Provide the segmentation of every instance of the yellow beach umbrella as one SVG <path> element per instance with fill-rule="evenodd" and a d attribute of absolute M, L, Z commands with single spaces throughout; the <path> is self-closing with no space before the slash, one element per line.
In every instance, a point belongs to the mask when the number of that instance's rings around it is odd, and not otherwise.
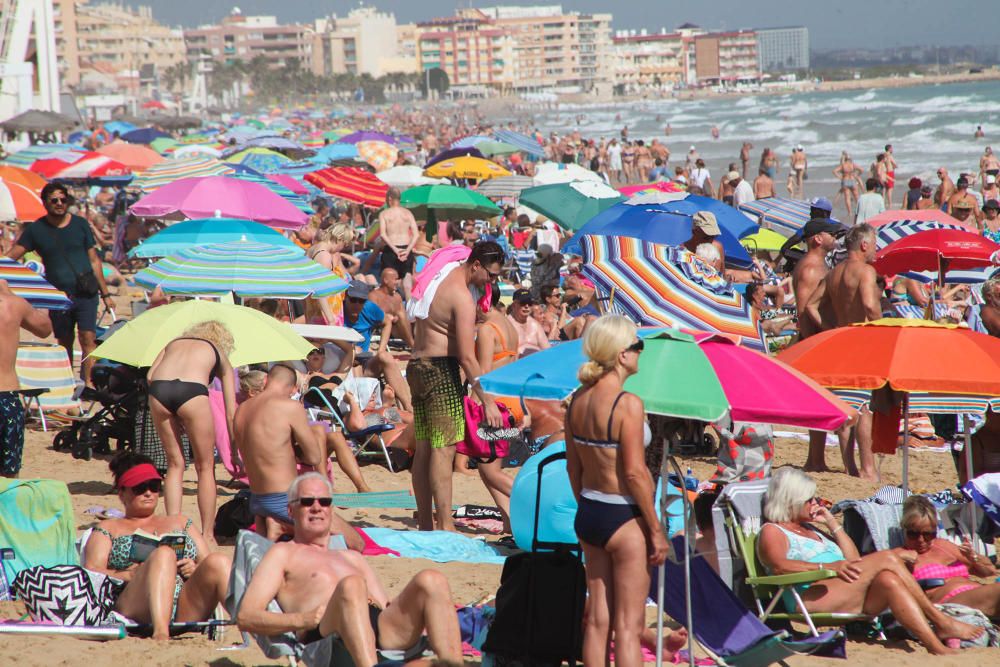
<path fill-rule="evenodd" d="M 763 229 L 739 240 L 749 252 L 754 252 L 759 250 L 768 251 L 779 251 L 785 243 L 787 239 L 783 236 L 769 229 Z"/>
<path fill-rule="evenodd" d="M 489 160 L 473 156 L 462 156 L 457 158 L 441 161 L 433 165 L 424 171 L 424 175 L 433 178 L 455 178 L 484 180 L 497 177 L 511 175 L 510 171 Z"/>

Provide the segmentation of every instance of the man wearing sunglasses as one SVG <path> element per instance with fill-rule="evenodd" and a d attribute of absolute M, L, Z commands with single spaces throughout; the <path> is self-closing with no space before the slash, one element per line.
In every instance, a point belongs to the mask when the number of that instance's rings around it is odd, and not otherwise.
<path fill-rule="evenodd" d="M 47 214 L 26 227 L 7 256 L 17 261 L 28 251 L 36 251 L 41 257 L 47 281 L 70 297 L 72 304 L 67 311 L 49 311 L 53 331 L 59 343 L 66 349 L 72 365 L 74 336 L 76 329 L 82 354 L 81 378 L 90 387 L 90 370 L 94 361 L 87 356 L 96 348 L 96 330 L 99 299 L 110 309 L 114 305 L 103 276 L 102 264 L 96 249 L 97 244 L 89 223 L 84 218 L 70 213 L 68 208 L 73 202 L 65 185 L 50 182 L 42 189 L 41 198 Z"/>
<path fill-rule="evenodd" d="M 361 554 L 328 548 L 332 513 L 332 487 L 327 479 L 316 473 L 307 473 L 296 478 L 288 490 L 288 510 L 294 521 L 294 539 L 272 546 L 257 568 L 240 603 L 237 622 L 242 631 L 268 636 L 293 631 L 306 646 L 303 659 L 306 664 L 329 664 L 333 641 L 340 642 L 350 654 L 356 666 L 367 667 L 378 663 L 377 649 L 404 650 L 416 645 L 426 629 L 431 648 L 444 665 L 462 665 L 462 653 L 458 620 L 447 579 L 440 572 L 428 569 L 418 572 L 395 598 L 390 599 L 374 572 Z M 283 612 L 267 612 L 267 605 L 276 600 Z"/>
<path fill-rule="evenodd" d="M 452 474 L 456 444 L 465 438 L 465 421 L 463 399 L 466 394 L 460 371 L 464 374 L 476 397 L 485 408 L 486 420 L 494 428 L 501 427 L 501 417 L 494 400 L 478 385 L 481 370 L 475 352 L 476 302 L 489 284 L 497 281 L 505 260 L 504 252 L 496 242 L 486 241 L 476 244 L 464 263 L 442 268 L 443 278 L 433 277 L 434 292 L 430 294 L 431 286 L 420 298 L 430 300 L 426 317 L 415 319 L 413 358 L 406 369 L 413 407 L 416 448 L 412 468 L 412 480 L 420 530 L 452 530 Z M 438 508 L 436 525 L 431 503 Z"/>

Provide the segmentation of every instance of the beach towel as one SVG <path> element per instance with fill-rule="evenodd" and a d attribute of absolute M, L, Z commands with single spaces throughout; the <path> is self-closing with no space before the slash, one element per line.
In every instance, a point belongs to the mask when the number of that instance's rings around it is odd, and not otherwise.
<path fill-rule="evenodd" d="M 383 547 L 397 551 L 401 557 L 426 559 L 438 562 L 453 562 L 484 563 L 502 565 L 506 559 L 499 552 L 481 540 L 446 531 L 416 532 L 373 527 L 366 529 L 368 536 Z"/>
<path fill-rule="evenodd" d="M 47 388 L 49 391 L 39 396 L 39 402 L 42 410 L 47 412 L 56 410 L 67 411 L 80 409 L 79 400 L 74 399 L 74 392 L 76 388 L 76 381 L 65 349 L 58 345 L 50 344 L 25 343 L 19 346 L 16 358 L 16 372 L 21 389 Z"/>
<path fill-rule="evenodd" d="M 416 509 L 416 499 L 408 490 L 360 493 L 347 493 L 333 494 L 333 503 L 335 507 L 343 508 L 412 509 Z"/>
<path fill-rule="evenodd" d="M 432 253 L 423 269 L 414 276 L 413 286 L 411 290 L 411 297 L 416 300 L 423 297 L 429 284 L 447 264 L 464 262 L 471 253 L 471 249 L 463 245 L 443 247 Z"/>
<path fill-rule="evenodd" d="M 995 526 L 1000 527 L 1000 473 L 986 473 L 970 480 L 962 488 L 963 494 L 978 505 L 980 509 L 984 511 L 987 517 L 993 522 Z"/>
<path fill-rule="evenodd" d="M 406 306 L 407 317 L 411 320 L 428 318 L 430 308 L 437 290 L 441 284 L 453 270 L 461 266 L 462 262 L 455 261 L 444 265 L 426 282 L 421 297 L 412 296 Z M 425 275 L 429 268 L 419 275 Z"/>
<path fill-rule="evenodd" d="M 738 555 L 734 555 L 728 538 L 729 532 L 726 526 L 724 513 L 721 507 L 722 503 L 729 503 L 745 534 L 757 534 L 761 529 L 763 496 L 769 485 L 768 479 L 744 482 L 736 482 L 728 484 L 724 487 L 712 510 L 713 525 L 716 538 L 716 548 L 719 566 L 719 576 L 731 589 L 734 584 L 734 563 L 739 564 L 741 560 Z"/>
<path fill-rule="evenodd" d="M 846 500 L 834 506 L 835 512 L 838 508 L 843 511 L 843 523 L 845 531 L 858 547 L 862 555 L 897 547 L 903 545 L 903 537 L 899 522 L 902 515 L 902 504 L 891 504 L 862 500 Z"/>
<path fill-rule="evenodd" d="M 0 478 L 0 546 L 14 549 L 14 559 L 2 561 L 8 581 L 12 581 L 20 571 L 36 566 L 75 565 L 79 563 L 75 548 L 76 524 L 69 492 L 65 483 L 53 480 L 23 480 Z"/>

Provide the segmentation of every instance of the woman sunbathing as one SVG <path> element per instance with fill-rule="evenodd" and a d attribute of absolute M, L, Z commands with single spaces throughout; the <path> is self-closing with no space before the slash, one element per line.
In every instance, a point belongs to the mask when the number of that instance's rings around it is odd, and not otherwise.
<path fill-rule="evenodd" d="M 981 610 L 990 618 L 1000 615 L 1000 583 L 981 584 L 970 579 L 970 575 L 983 578 L 995 579 L 1000 573 L 987 558 L 974 553 L 970 542 L 966 538 L 961 546 L 944 539 L 937 538 L 938 516 L 934 505 L 923 496 L 911 496 L 904 504 L 900 525 L 904 532 L 904 549 L 915 551 L 918 556 L 912 567 L 913 576 L 923 585 L 930 600 L 937 604 L 948 602 L 961 604 Z"/>
<path fill-rule="evenodd" d="M 124 588 L 117 594 L 114 610 L 140 623 L 152 623 L 154 639 L 168 639 L 170 621 L 187 622 L 207 620 L 226 595 L 230 568 L 230 557 L 221 553 L 210 553 L 200 533 L 189 529 L 193 522 L 182 515 L 165 516 L 155 514 L 163 481 L 148 457 L 126 452 L 117 456 L 110 464 L 119 498 L 125 509 L 125 518 L 102 521 L 94 530 L 86 544 L 84 560 L 86 568 L 125 581 Z M 176 547 L 163 545 L 172 538 L 176 539 Z"/>
<path fill-rule="evenodd" d="M 838 577 L 799 586 L 799 593 L 809 612 L 832 612 L 874 615 L 880 614 L 888 608 L 899 622 L 932 653 L 940 655 L 956 652 L 944 644 L 943 640 L 977 638 L 983 630 L 950 618 L 933 605 L 907 568 L 907 564 L 915 562 L 917 554 L 911 550 L 879 551 L 861 558 L 856 547 L 830 512 L 815 498 L 816 484 L 808 475 L 795 468 L 781 468 L 772 477 L 764 502 L 764 515 L 769 522 L 762 527 L 757 548 L 761 561 L 770 573 L 778 575 L 826 569 L 836 572 Z M 795 610 L 794 597 L 786 592 L 785 603 L 791 612 Z M 825 527 L 825 534 L 816 530 L 817 525 Z"/>

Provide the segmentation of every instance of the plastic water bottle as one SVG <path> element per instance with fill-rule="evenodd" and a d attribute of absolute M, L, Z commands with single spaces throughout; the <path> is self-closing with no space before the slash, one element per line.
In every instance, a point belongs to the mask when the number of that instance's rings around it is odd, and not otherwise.
<path fill-rule="evenodd" d="M 692 491 L 697 491 L 699 485 L 699 481 L 693 474 L 692 468 L 688 467 L 686 473 L 684 480 L 684 485 L 687 490 Z"/>

